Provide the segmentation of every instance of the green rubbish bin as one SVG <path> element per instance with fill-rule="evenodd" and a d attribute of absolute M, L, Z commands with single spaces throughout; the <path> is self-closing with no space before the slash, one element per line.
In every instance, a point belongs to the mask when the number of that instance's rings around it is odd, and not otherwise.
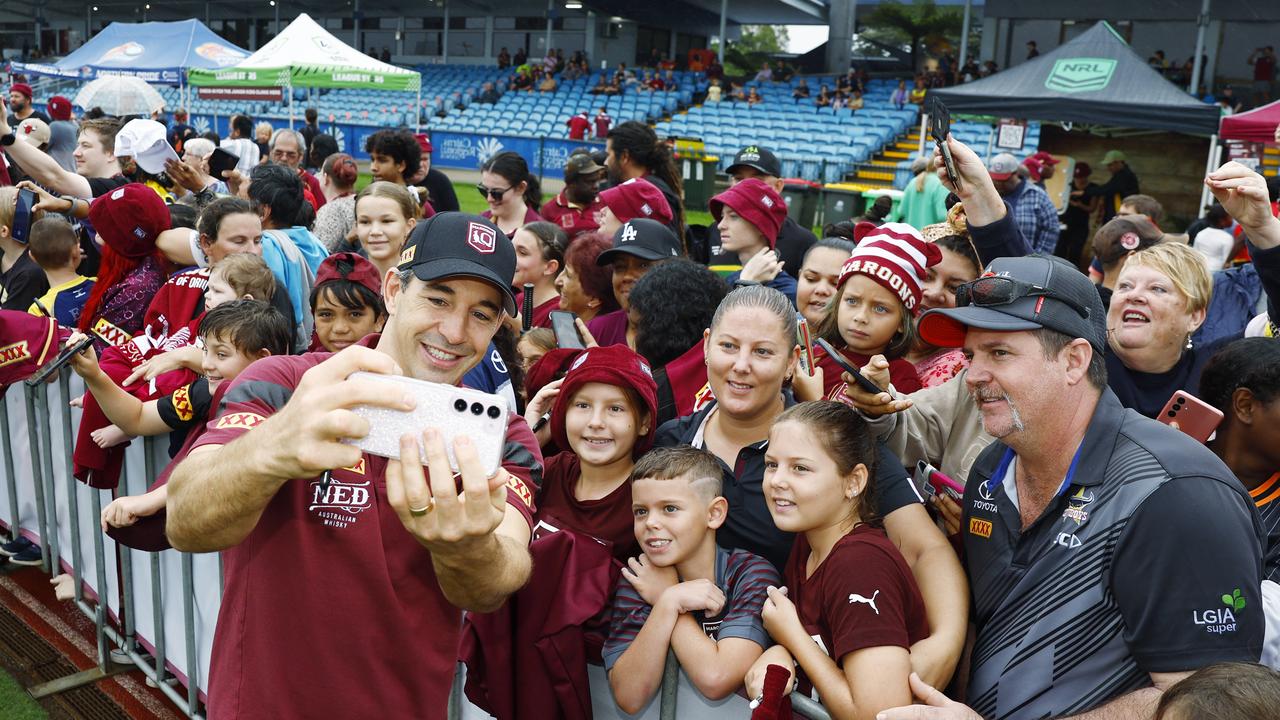
<path fill-rule="evenodd" d="M 863 191 L 863 213 L 868 208 L 881 196 L 889 196 L 892 200 L 892 208 L 890 217 L 898 211 L 903 196 L 903 192 L 899 190 L 888 188 L 881 189 L 869 189 Z"/>
<path fill-rule="evenodd" d="M 849 220 L 856 214 L 860 212 L 860 200 L 862 193 L 860 186 L 846 183 L 834 183 L 825 185 L 821 193 L 823 213 L 822 221 L 823 225 L 833 224 Z"/>
<path fill-rule="evenodd" d="M 807 228 L 813 227 L 818 210 L 821 185 L 817 183 L 800 179 L 786 179 L 783 186 L 782 195 L 788 206 L 788 216 L 802 227 Z"/>
<path fill-rule="evenodd" d="M 687 210 L 704 210 L 715 193 L 715 179 L 719 160 L 718 156 L 684 152 L 677 159 L 681 170 L 684 195 L 684 205 Z"/>

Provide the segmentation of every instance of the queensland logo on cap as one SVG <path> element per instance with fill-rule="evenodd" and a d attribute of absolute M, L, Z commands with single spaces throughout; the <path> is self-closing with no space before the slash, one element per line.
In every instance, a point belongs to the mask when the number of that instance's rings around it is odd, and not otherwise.
<path fill-rule="evenodd" d="M 495 252 L 496 248 L 496 233 L 493 228 L 476 222 L 470 222 L 468 228 L 467 243 L 477 251 L 483 254 L 491 254 Z"/>
<path fill-rule="evenodd" d="M 110 197 L 114 200 L 118 200 L 122 198 L 125 194 L 126 190 L 122 187 L 113 192 Z"/>
<path fill-rule="evenodd" d="M 583 352 L 572 364 L 568 371 L 571 372 L 577 369 L 585 363 L 589 355 L 589 352 Z"/>
<path fill-rule="evenodd" d="M 766 207 L 771 208 L 774 206 L 774 201 L 766 195 L 761 197 L 761 201 Z"/>
<path fill-rule="evenodd" d="M 646 216 L 650 216 L 653 214 L 653 210 L 651 206 L 647 203 L 640 205 L 640 209 Z"/>
<path fill-rule="evenodd" d="M 626 243 L 636 240 L 638 233 L 636 228 L 629 222 L 623 226 L 619 239 L 619 243 Z"/>

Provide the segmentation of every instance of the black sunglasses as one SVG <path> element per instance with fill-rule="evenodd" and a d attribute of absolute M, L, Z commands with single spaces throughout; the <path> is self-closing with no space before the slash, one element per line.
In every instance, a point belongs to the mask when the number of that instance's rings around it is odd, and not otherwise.
<path fill-rule="evenodd" d="M 493 188 L 489 188 L 479 183 L 476 188 L 482 197 L 487 197 L 491 198 L 495 201 L 500 201 L 506 193 L 512 189 L 510 186 L 504 189 Z"/>
<path fill-rule="evenodd" d="M 997 276 L 981 277 L 956 289 L 956 303 L 957 307 L 970 305 L 984 307 L 1010 304 L 1023 297 L 1047 297 L 1063 303 L 1069 306 L 1085 319 L 1089 317 L 1088 309 L 1075 300 L 1066 297 L 1048 288 L 1006 277 Z"/>

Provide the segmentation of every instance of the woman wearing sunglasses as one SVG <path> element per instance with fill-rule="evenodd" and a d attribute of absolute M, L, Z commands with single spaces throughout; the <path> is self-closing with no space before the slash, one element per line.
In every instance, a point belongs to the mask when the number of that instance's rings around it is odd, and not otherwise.
<path fill-rule="evenodd" d="M 492 220 L 509 238 L 513 238 L 517 230 L 529 223 L 541 221 L 536 209 L 542 204 L 541 191 L 538 179 L 531 174 L 524 158 L 512 151 L 505 151 L 493 155 L 481 165 L 481 181 L 477 188 L 490 207 L 481 216 Z"/>

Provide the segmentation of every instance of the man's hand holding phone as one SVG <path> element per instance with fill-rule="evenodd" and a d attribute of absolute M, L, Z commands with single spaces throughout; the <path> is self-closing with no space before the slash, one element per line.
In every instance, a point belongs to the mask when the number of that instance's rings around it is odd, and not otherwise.
<path fill-rule="evenodd" d="M 947 173 L 947 164 L 939 146 L 934 148 L 933 165 L 944 186 L 958 196 L 963 203 L 968 222 L 975 226 L 986 226 L 1002 218 L 1006 213 L 1005 204 L 992 182 L 987 167 L 979 156 L 966 145 L 948 134 L 945 142 L 951 156 L 956 175 L 961 182 L 959 186 L 953 185 Z"/>
<path fill-rule="evenodd" d="M 890 383 L 889 363 L 883 355 L 873 355 L 861 370 L 862 377 L 874 384 L 879 390 L 873 393 L 859 383 L 847 381 L 843 392 L 851 405 L 869 417 L 877 417 L 903 411 L 911 407 L 913 401 L 903 398 L 898 400 L 887 389 Z"/>

